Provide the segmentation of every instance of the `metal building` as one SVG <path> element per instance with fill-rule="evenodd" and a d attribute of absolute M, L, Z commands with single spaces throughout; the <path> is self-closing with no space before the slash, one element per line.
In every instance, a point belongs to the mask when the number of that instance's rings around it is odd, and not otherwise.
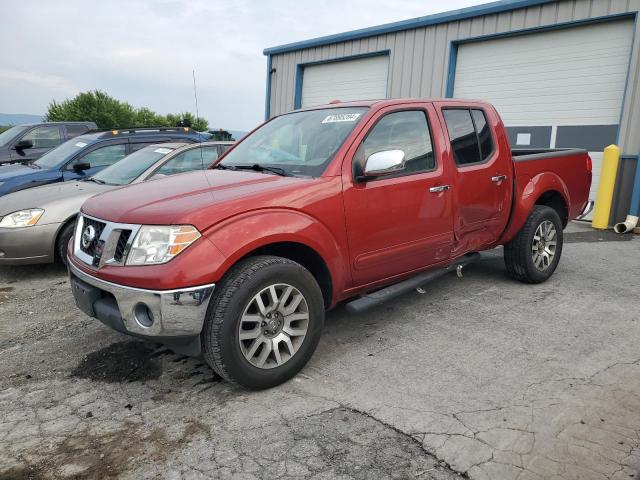
<path fill-rule="evenodd" d="M 588 149 L 594 161 L 593 199 L 596 193 L 603 147 L 613 143 L 619 144 L 623 151 L 611 220 L 622 220 L 628 212 L 635 170 L 640 150 L 640 111 L 639 28 L 637 20 L 640 0 L 503 0 L 482 5 L 294 43 L 266 49 L 267 63 L 266 118 L 294 109 L 326 103 L 334 99 L 347 100 L 402 97 L 446 97 L 477 98 L 494 102 L 506 125 L 514 148 L 544 148 L 579 147 Z"/>

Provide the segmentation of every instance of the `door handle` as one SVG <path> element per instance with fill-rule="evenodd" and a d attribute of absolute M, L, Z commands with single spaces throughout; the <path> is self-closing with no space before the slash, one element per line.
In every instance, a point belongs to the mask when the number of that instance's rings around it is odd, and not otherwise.
<path fill-rule="evenodd" d="M 433 193 L 442 192 L 450 190 L 450 186 L 448 185 L 440 185 L 442 186 L 438 186 L 432 187 L 428 190 Z"/>
<path fill-rule="evenodd" d="M 507 176 L 505 175 L 499 175 L 491 177 L 492 182 L 493 182 L 497 183 L 507 179 Z"/>

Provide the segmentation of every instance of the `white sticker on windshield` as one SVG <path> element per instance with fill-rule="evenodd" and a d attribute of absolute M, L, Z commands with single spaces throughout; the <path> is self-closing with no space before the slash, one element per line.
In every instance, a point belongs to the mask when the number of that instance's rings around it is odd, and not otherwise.
<path fill-rule="evenodd" d="M 348 113 L 344 114 L 338 114 L 328 115 L 321 123 L 326 124 L 324 123 L 347 122 L 354 122 L 362 114 L 358 113 Z"/>
<path fill-rule="evenodd" d="M 158 148 L 154 150 L 154 153 L 167 154 L 171 152 L 172 150 L 168 148 Z"/>
<path fill-rule="evenodd" d="M 76 148 L 77 147 L 80 147 L 81 148 L 86 146 L 88 144 L 84 142 L 79 142 L 75 143 Z"/>

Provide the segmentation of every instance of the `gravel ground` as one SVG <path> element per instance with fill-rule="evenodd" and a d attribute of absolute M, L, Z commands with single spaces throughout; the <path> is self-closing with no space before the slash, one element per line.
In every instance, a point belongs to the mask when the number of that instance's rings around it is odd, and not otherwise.
<path fill-rule="evenodd" d="M 530 286 L 510 281 L 499 256 L 466 268 L 462 280 L 451 274 L 426 287 L 426 294 L 412 293 L 362 315 L 350 315 L 340 306 L 328 314 L 321 344 L 308 366 L 292 381 L 266 392 L 248 392 L 223 383 L 200 360 L 179 356 L 164 348 L 122 335 L 81 314 L 74 306 L 64 270 L 56 265 L 0 269 L 0 480 L 30 478 L 322 478 L 513 479 L 640 479 L 640 315 L 637 310 L 640 281 L 640 238 L 620 237 L 574 224 L 569 227 L 562 261 L 554 277 L 544 285 Z"/>

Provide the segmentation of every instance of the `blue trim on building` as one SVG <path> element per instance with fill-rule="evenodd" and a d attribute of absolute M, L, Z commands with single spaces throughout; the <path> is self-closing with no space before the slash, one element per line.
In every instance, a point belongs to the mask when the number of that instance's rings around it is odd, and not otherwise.
<path fill-rule="evenodd" d="M 460 44 L 470 43 L 480 41 L 524 35 L 541 32 L 555 30 L 600 23 L 626 18 L 632 18 L 637 21 L 637 12 L 626 12 L 624 13 L 564 22 L 548 25 L 491 34 L 477 36 L 454 40 L 450 41 L 450 50 L 446 91 L 446 97 L 453 97 L 455 78 L 456 65 L 451 65 L 452 60 L 457 62 L 457 51 Z M 633 52 L 633 42 L 630 54 L 628 72 L 630 69 Z"/>
<path fill-rule="evenodd" d="M 636 167 L 632 195 L 630 203 L 629 214 L 636 216 L 640 216 L 640 156 L 622 156 L 622 158 L 629 160 L 633 158 L 636 160 Z"/>
<path fill-rule="evenodd" d="M 497 13 L 554 2 L 556 0 L 500 0 L 494 2 L 435 14 L 351 31 L 283 45 L 264 49 L 263 54 L 268 55 L 279 54 L 297 50 L 325 45 L 406 30 L 432 25 L 466 19 L 479 16 Z"/>
<path fill-rule="evenodd" d="M 268 55 L 267 60 L 266 86 L 265 114 L 265 120 L 268 120 L 270 116 L 271 87 L 272 55 Z"/>
<path fill-rule="evenodd" d="M 618 125 L 619 123 L 618 136 L 617 134 L 616 144 L 619 145 L 620 143 L 620 137 L 622 128 L 622 122 L 624 114 L 625 108 L 625 104 L 627 96 L 627 92 L 629 84 L 629 79 L 631 75 L 631 67 L 632 63 L 633 51 L 635 44 L 636 33 L 638 21 L 638 12 L 633 12 L 632 14 L 634 21 L 634 31 L 633 29 L 631 48 L 629 60 L 623 93 L 620 115 Z"/>
<path fill-rule="evenodd" d="M 355 60 L 365 58 L 379 56 L 390 56 L 390 50 L 388 49 L 378 51 L 339 57 L 323 60 L 315 61 L 304 63 L 300 63 L 296 65 L 295 89 L 294 98 L 294 109 L 298 109 L 301 108 L 302 96 L 302 91 L 304 72 L 305 67 L 351 60 Z"/>

